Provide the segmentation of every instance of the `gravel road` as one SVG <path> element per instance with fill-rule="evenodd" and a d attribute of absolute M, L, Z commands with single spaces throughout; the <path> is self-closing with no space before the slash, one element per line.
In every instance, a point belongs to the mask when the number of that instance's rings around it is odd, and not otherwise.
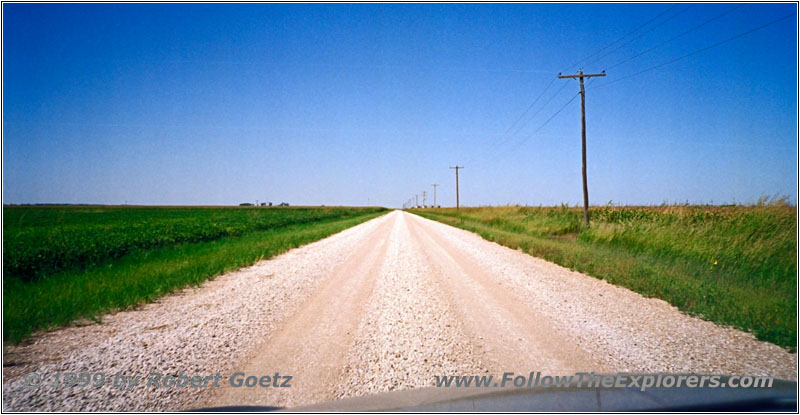
<path fill-rule="evenodd" d="M 752 335 L 682 314 L 670 305 L 481 239 L 476 235 L 403 212 L 396 211 L 321 240 L 165 298 L 141 308 L 105 316 L 102 323 L 76 326 L 40 334 L 24 345 L 4 347 L 3 409 L 8 411 L 175 410 L 213 406 L 246 404 L 296 406 L 394 390 L 433 386 L 434 375 L 525 373 L 536 371 L 552 375 L 580 372 L 654 372 L 765 375 L 797 381 L 797 356 L 769 343 L 757 341 Z M 146 379 L 153 372 L 179 377 L 221 375 L 220 387 L 172 387 L 145 385 Z M 290 388 L 231 387 L 227 377 L 236 372 L 260 376 L 291 375 Z M 56 373 L 105 372 L 108 378 L 102 387 L 51 387 Z M 139 382 L 128 390 L 113 385 L 116 374 L 139 376 Z M 41 374 L 44 383 L 36 385 L 29 372 Z"/>

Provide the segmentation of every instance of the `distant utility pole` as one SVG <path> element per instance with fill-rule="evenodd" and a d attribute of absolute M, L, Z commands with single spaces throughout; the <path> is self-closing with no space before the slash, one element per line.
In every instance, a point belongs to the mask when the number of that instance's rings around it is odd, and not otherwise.
<path fill-rule="evenodd" d="M 582 138 L 582 169 L 583 187 L 584 209 L 584 216 L 585 224 L 589 227 L 588 198 L 586 151 L 586 133 L 585 110 L 585 99 L 584 78 L 597 77 L 602 77 L 606 76 L 605 71 L 598 74 L 584 74 L 580 69 L 577 75 L 562 75 L 559 72 L 558 79 L 571 78 L 578 78 L 580 82 L 581 108 Z"/>
<path fill-rule="evenodd" d="M 435 208 L 437 206 L 436 201 L 436 187 L 440 185 L 438 184 L 433 184 L 430 186 L 433 186 L 434 190 L 434 198 L 433 207 Z"/>
<path fill-rule="evenodd" d="M 415 207 L 418 207 L 419 205 L 418 200 L 418 196 L 420 195 L 415 194 Z"/>
<path fill-rule="evenodd" d="M 458 174 L 458 170 L 464 168 L 464 166 L 456 166 L 458 165 L 449 167 L 451 169 L 455 169 L 456 179 L 456 183 L 457 209 L 459 209 L 459 185 Z"/>
<path fill-rule="evenodd" d="M 426 191 L 424 191 L 422 192 L 423 202 L 423 207 L 427 206 L 426 205 Z"/>

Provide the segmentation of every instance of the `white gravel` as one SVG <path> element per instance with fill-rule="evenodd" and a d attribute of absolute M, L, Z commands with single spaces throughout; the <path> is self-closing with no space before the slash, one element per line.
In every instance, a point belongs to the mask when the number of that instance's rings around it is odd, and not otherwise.
<path fill-rule="evenodd" d="M 441 288 L 430 277 L 434 272 L 423 259 L 418 246 L 414 244 L 402 216 L 390 236 L 390 247 L 367 309 L 356 334 L 356 340 L 348 355 L 348 359 L 339 383 L 335 385 L 337 398 L 366 395 L 383 392 L 430 386 L 434 384 L 434 375 L 453 375 L 476 374 L 481 372 L 480 358 L 472 352 L 470 339 L 464 333 L 458 320 L 452 318 L 453 314 L 450 306 L 441 294 Z"/>

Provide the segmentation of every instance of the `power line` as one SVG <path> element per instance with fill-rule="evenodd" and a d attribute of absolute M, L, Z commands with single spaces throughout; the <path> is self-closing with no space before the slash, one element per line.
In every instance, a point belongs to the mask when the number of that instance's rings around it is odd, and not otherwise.
<path fill-rule="evenodd" d="M 795 15 L 793 13 L 731 37 L 706 47 L 691 52 L 682 56 L 652 67 L 618 79 L 589 88 L 593 78 L 586 82 L 587 90 L 612 84 L 665 66 L 736 39 L 779 22 Z M 612 66 L 615 67 L 660 47 L 667 43 L 696 30 L 743 6 L 739 5 L 728 10 L 688 30 L 634 56 Z M 567 107 L 580 93 L 573 96 L 546 120 L 527 136 L 516 142 L 509 148 L 515 148 L 534 136 Z M 503 147 L 517 134 L 526 123 L 534 119 L 567 85 L 566 83 L 558 90 L 536 111 L 529 117 L 528 121 L 515 130 L 511 135 L 504 138 L 495 148 Z M 541 98 L 554 82 L 551 82 L 525 111 L 512 125 L 506 132 L 506 135 L 523 119 L 525 115 Z M 605 49 L 622 40 L 676 7 L 673 6 L 658 15 L 628 34 L 606 46 Z M 652 30 L 687 10 L 686 8 L 670 17 L 648 31 Z M 496 156 L 506 152 L 501 150 Z M 469 161 L 474 163 L 476 157 Z M 599 54 L 602 50 L 591 56 Z"/>
<path fill-rule="evenodd" d="M 703 52 L 728 42 L 739 38 L 772 25 L 789 18 L 795 16 L 795 12 L 762 25 L 736 35 L 713 44 L 691 52 L 682 56 L 640 71 L 603 84 L 598 85 L 592 88 L 593 89 L 613 84 L 632 77 L 637 76 L 662 67 L 679 61 L 686 58 Z"/>
<path fill-rule="evenodd" d="M 506 135 L 515 127 L 517 123 L 522 120 L 527 113 L 539 100 L 554 83 L 557 78 L 552 78 L 551 82 L 549 83 L 529 106 L 520 116 L 508 129 L 503 135 Z"/>
<path fill-rule="evenodd" d="M 627 42 L 617 47 L 603 55 L 585 64 L 587 66 L 592 64 L 602 59 L 616 51 L 624 47 L 640 38 L 646 34 L 651 32 L 679 15 L 682 14 L 694 6 L 695 5 L 690 5 L 682 10 L 674 14 L 661 22 L 657 25 L 631 39 Z"/>
<path fill-rule="evenodd" d="M 678 6 L 677 4 L 661 12 L 654 17 L 650 19 L 630 32 L 614 41 L 592 54 L 580 60 L 576 63 L 570 66 L 568 69 L 574 68 L 583 62 L 587 60 L 592 58 L 618 42 L 637 32 L 639 30 L 660 17 Z"/>
<path fill-rule="evenodd" d="M 535 135 L 541 130 L 552 120 L 568 106 L 571 102 L 575 100 L 580 93 L 576 93 L 564 104 L 554 113 L 546 120 L 541 124 L 530 134 L 515 142 L 512 146 L 508 148 L 504 151 L 500 151 L 496 153 L 492 159 L 504 154 L 508 151 L 516 148 Z"/>
<path fill-rule="evenodd" d="M 510 135 L 506 135 L 492 148 L 497 149 L 503 147 L 511 141 L 515 135 L 517 135 L 520 131 L 526 124 L 534 119 L 560 92 L 566 88 L 566 84 L 565 84 L 546 100 L 547 101 L 529 117 L 527 122 L 523 123 L 520 127 Z M 468 160 L 468 164 L 472 163 L 479 157 L 474 157 Z M 483 153 L 491 152 L 491 149 Z"/>
<path fill-rule="evenodd" d="M 547 100 L 537 111 L 535 111 L 529 119 L 528 122 L 532 121 L 559 93 L 565 89 L 565 86 L 563 86 L 560 88 L 552 95 Z M 512 136 L 518 134 L 521 130 L 524 127 L 519 127 L 512 135 Z"/>
<path fill-rule="evenodd" d="M 526 122 L 518 124 L 525 116 L 545 94 L 554 83 L 557 78 L 553 78 L 551 81 L 525 110 L 509 127 L 501 136 L 502 137 L 499 143 L 495 145 L 495 148 L 503 147 L 517 134 L 521 131 L 527 123 L 533 120 L 562 90 L 566 88 L 567 84 L 565 84 L 558 90 L 537 110 L 530 116 Z M 678 6 L 676 5 L 666 10 L 638 27 L 634 30 L 611 44 L 607 45 L 606 48 L 633 33 L 670 10 Z M 536 130 L 537 131 L 549 122 L 552 117 Z M 469 160 L 470 163 L 476 160 L 476 156 Z M 518 125 L 520 126 L 509 135 L 509 133 Z M 555 115 L 565 107 L 562 107 Z M 593 80 L 591 78 L 587 85 Z M 596 53 L 602 52 L 602 48 L 601 50 Z"/>
<path fill-rule="evenodd" d="M 544 104 L 529 117 L 528 122 L 532 121 L 544 108 L 546 108 L 549 103 L 562 91 L 566 88 L 566 84 L 560 88 L 546 100 Z M 509 136 L 505 138 L 502 142 L 495 147 L 501 147 L 513 138 L 513 136 L 519 133 L 524 126 L 521 126 Z"/>
<path fill-rule="evenodd" d="M 502 139 L 494 148 L 504 147 L 512 138 L 522 130 L 526 124 L 536 118 L 536 116 L 568 85 L 565 84 L 557 91 L 537 110 L 509 136 L 509 132 L 517 125 L 549 89 L 554 83 L 556 78 L 554 78 L 519 117 L 505 132 Z M 635 29 L 599 50 L 593 54 L 579 61 L 579 63 L 595 56 L 616 43 L 635 33 L 641 29 L 677 7 L 679 5 L 675 5 L 658 14 Z M 535 134 L 540 130 L 565 108 L 576 97 L 573 97 L 570 101 L 565 104 L 541 125 L 531 134 L 520 142 L 524 142 Z M 692 7 L 691 5 L 671 16 L 646 32 L 640 34 L 628 42 L 620 46 L 624 46 L 653 30 Z M 609 54 L 606 54 L 597 59 L 601 59 Z M 594 79 L 590 78 L 588 85 Z M 616 51 L 618 47 L 608 53 Z M 469 161 L 474 161 L 475 157 Z M 576 66 L 577 64 L 571 65 Z"/>
<path fill-rule="evenodd" d="M 552 120 L 576 99 L 581 93 L 577 93 L 574 95 L 553 114 L 530 134 L 526 136 L 512 145 L 508 150 L 515 149 L 538 133 L 541 130 Z M 498 153 L 499 155 L 503 153 Z"/>
<path fill-rule="evenodd" d="M 553 114 L 542 124 L 535 130 L 523 140 L 523 142 L 532 137 L 542 129 L 553 119 L 569 105 L 579 94 L 579 93 L 573 95 L 571 99 L 568 101 Z"/>
<path fill-rule="evenodd" d="M 652 51 L 687 34 L 688 34 L 712 22 L 744 6 L 744 4 L 740 4 L 731 8 L 720 14 L 696 26 L 654 46 L 648 49 L 634 55 L 622 61 L 608 67 L 606 69 L 611 69 L 628 62 L 636 58 Z"/>

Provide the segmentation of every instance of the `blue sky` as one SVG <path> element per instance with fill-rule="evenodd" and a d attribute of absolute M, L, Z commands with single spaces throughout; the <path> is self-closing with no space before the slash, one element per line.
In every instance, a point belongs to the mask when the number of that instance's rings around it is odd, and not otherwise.
<path fill-rule="evenodd" d="M 607 70 L 607 76 L 587 83 L 588 168 L 590 203 L 752 202 L 762 195 L 787 195 L 797 200 L 797 20 L 794 16 L 660 68 L 622 79 L 797 12 L 794 4 L 208 4 L 3 4 L 3 203 L 214 204 L 266 201 L 318 205 L 380 205 L 396 207 L 439 182 L 438 204 L 455 204 L 454 164 L 467 167 L 459 172 L 463 205 L 581 203 L 580 101 L 577 82 L 554 77 L 583 66 L 585 73 Z M 687 31 L 684 35 L 627 62 L 620 63 Z"/>

